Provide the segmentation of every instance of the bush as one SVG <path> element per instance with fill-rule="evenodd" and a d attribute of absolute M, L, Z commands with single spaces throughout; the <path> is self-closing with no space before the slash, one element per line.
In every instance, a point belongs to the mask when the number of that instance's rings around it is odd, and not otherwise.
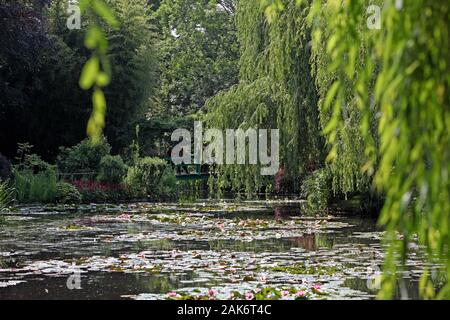
<path fill-rule="evenodd" d="M 174 198 L 178 196 L 180 191 L 179 189 L 180 187 L 177 181 L 176 176 L 174 170 L 170 167 L 166 167 L 160 179 L 156 192 L 159 196 L 170 198 Z"/>
<path fill-rule="evenodd" d="M 14 187 L 17 199 L 22 202 L 53 202 L 56 195 L 56 188 L 57 182 L 55 170 L 52 168 L 48 168 L 43 171 L 34 174 L 31 170 L 15 170 L 14 175 Z"/>
<path fill-rule="evenodd" d="M 12 170 L 11 164 L 9 160 L 4 156 L 0 153 L 0 179 L 4 179 L 5 180 L 10 178 Z"/>
<path fill-rule="evenodd" d="M 301 186 L 301 196 L 307 200 L 306 209 L 307 214 L 314 214 L 321 213 L 325 212 L 328 207 L 330 196 L 331 198 L 331 181 L 330 176 L 327 169 L 320 169 L 315 171 L 309 176 L 304 180 Z"/>
<path fill-rule="evenodd" d="M 98 175 L 97 180 L 101 182 L 114 183 L 118 184 L 122 182 L 124 177 L 127 172 L 127 167 L 124 162 L 120 156 L 116 156 L 106 155 L 101 159 L 100 164 L 100 170 Z"/>
<path fill-rule="evenodd" d="M 157 193 L 157 189 L 161 176 L 164 171 L 166 166 L 166 162 L 159 158 L 146 157 L 137 159 L 134 165 L 128 169 L 127 177 L 125 181 L 130 187 L 136 195 L 143 196 Z"/>
<path fill-rule="evenodd" d="M 111 148 L 106 139 L 103 136 L 99 143 L 95 145 L 87 138 L 77 145 L 70 148 L 61 147 L 60 152 L 57 158 L 57 166 L 59 171 L 65 173 L 95 172 L 95 173 L 99 172 L 101 159 L 110 153 Z"/>
<path fill-rule="evenodd" d="M 62 182 L 58 182 L 56 188 L 56 192 L 55 199 L 57 203 L 64 204 L 73 204 L 77 205 L 81 203 L 82 199 L 82 196 L 75 186 L 72 185 L 68 183 Z"/>

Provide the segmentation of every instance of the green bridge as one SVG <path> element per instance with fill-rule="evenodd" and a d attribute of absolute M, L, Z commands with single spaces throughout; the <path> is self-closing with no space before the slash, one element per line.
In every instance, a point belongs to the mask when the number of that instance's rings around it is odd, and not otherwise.
<path fill-rule="evenodd" d="M 206 180 L 210 177 L 209 169 L 209 165 L 189 164 L 181 164 L 175 165 L 170 159 L 166 159 L 170 166 L 172 166 L 174 170 L 177 179 L 182 180 Z"/>

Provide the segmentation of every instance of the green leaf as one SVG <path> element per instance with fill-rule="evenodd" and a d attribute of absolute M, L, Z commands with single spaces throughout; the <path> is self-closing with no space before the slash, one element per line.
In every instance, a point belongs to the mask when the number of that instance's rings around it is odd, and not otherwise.
<path fill-rule="evenodd" d="M 85 90 L 92 88 L 92 87 L 96 81 L 99 72 L 100 66 L 99 60 L 95 55 L 88 60 L 84 66 L 80 77 L 79 84 L 82 89 Z"/>
<path fill-rule="evenodd" d="M 119 24 L 115 16 L 109 7 L 101 0 L 93 0 L 92 3 L 92 7 L 96 13 L 100 16 L 112 27 L 117 28 Z"/>
<path fill-rule="evenodd" d="M 93 98 L 94 112 L 97 112 L 104 115 L 106 110 L 106 99 L 102 90 L 98 89 L 96 89 L 93 94 Z"/>
<path fill-rule="evenodd" d="M 110 78 L 108 74 L 104 72 L 100 72 L 97 78 L 97 79 L 96 83 L 98 87 L 103 87 L 107 86 L 110 82 Z"/>

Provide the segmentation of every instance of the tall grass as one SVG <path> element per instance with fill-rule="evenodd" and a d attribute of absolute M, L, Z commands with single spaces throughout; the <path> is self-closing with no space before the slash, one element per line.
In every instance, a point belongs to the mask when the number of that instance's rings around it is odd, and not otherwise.
<path fill-rule="evenodd" d="M 54 200 L 56 195 L 57 183 L 56 175 L 54 169 L 48 169 L 39 173 L 35 174 L 28 170 L 15 171 L 14 186 L 17 200 L 21 202 L 50 202 Z"/>
<path fill-rule="evenodd" d="M 0 180 L 0 225 L 1 225 L 5 223 L 5 219 L 4 218 L 1 214 L 7 207 L 13 199 L 13 189 L 9 187 L 9 182 Z"/>

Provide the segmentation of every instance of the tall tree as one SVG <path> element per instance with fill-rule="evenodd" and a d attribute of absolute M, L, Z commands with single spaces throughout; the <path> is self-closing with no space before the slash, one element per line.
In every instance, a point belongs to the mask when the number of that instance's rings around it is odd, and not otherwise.
<path fill-rule="evenodd" d="M 177 115 L 189 114 L 198 111 L 204 104 L 206 99 L 229 87 L 237 82 L 238 66 L 238 47 L 235 30 L 234 16 L 235 1 L 199 0 L 163 0 L 155 16 L 162 34 L 160 45 L 161 74 L 159 96 L 161 108 Z"/>
<path fill-rule="evenodd" d="M 90 54 L 84 40 L 86 31 L 96 18 L 88 13 L 82 14 L 82 30 L 69 30 L 66 25 L 67 17 L 67 0 L 53 0 L 48 8 L 35 2 L 21 1 L 15 3 L 1 2 L 0 10 L 2 27 L 0 31 L 2 42 L 0 49 L 0 88 L 2 95 L 0 106 L 0 128 L 3 138 L 0 142 L 0 149 L 10 155 L 14 154 L 17 143 L 27 141 L 35 145 L 35 151 L 48 159 L 54 158 L 59 146 L 72 146 L 86 137 L 86 124 L 93 109 L 90 94 L 80 89 L 78 81 L 83 66 Z M 110 45 L 110 60 L 112 67 L 112 80 L 106 92 L 108 103 L 108 110 L 106 134 L 116 152 L 128 145 L 134 134 L 133 122 L 144 116 L 151 102 L 153 89 L 157 81 L 155 52 L 150 7 L 145 0 L 136 1 L 122 0 L 109 2 L 122 26 L 117 30 L 104 25 Z"/>
<path fill-rule="evenodd" d="M 146 0 L 112 0 L 108 2 L 116 15 L 120 27 L 116 30 L 110 30 L 107 35 L 109 42 L 109 55 L 112 68 L 112 81 L 105 91 L 106 97 L 108 101 L 107 122 L 105 133 L 113 148 L 116 152 L 126 147 L 134 136 L 134 123 L 138 120 L 145 117 L 146 111 L 154 106 L 154 95 L 158 77 L 156 45 L 151 7 Z"/>
<path fill-rule="evenodd" d="M 271 24 L 266 20 L 258 2 L 250 0 L 243 0 L 238 3 L 237 18 L 238 36 L 241 48 L 239 84 L 209 100 L 207 104 L 208 110 L 207 118 L 209 126 L 216 128 L 239 128 L 246 129 L 250 127 L 271 129 L 279 128 L 281 135 L 280 143 L 282 164 L 296 186 L 300 177 L 321 166 L 323 161 L 321 153 L 322 145 L 319 129 L 316 92 L 309 62 L 311 57 L 310 42 L 310 31 L 306 22 L 307 8 L 293 5 Z M 218 183 L 213 184 L 222 188 L 232 188 L 239 191 L 245 190 L 249 194 L 253 194 L 265 186 L 270 188 L 274 177 L 268 178 L 261 177 L 259 168 L 252 166 L 238 166 L 217 167 Z"/>

